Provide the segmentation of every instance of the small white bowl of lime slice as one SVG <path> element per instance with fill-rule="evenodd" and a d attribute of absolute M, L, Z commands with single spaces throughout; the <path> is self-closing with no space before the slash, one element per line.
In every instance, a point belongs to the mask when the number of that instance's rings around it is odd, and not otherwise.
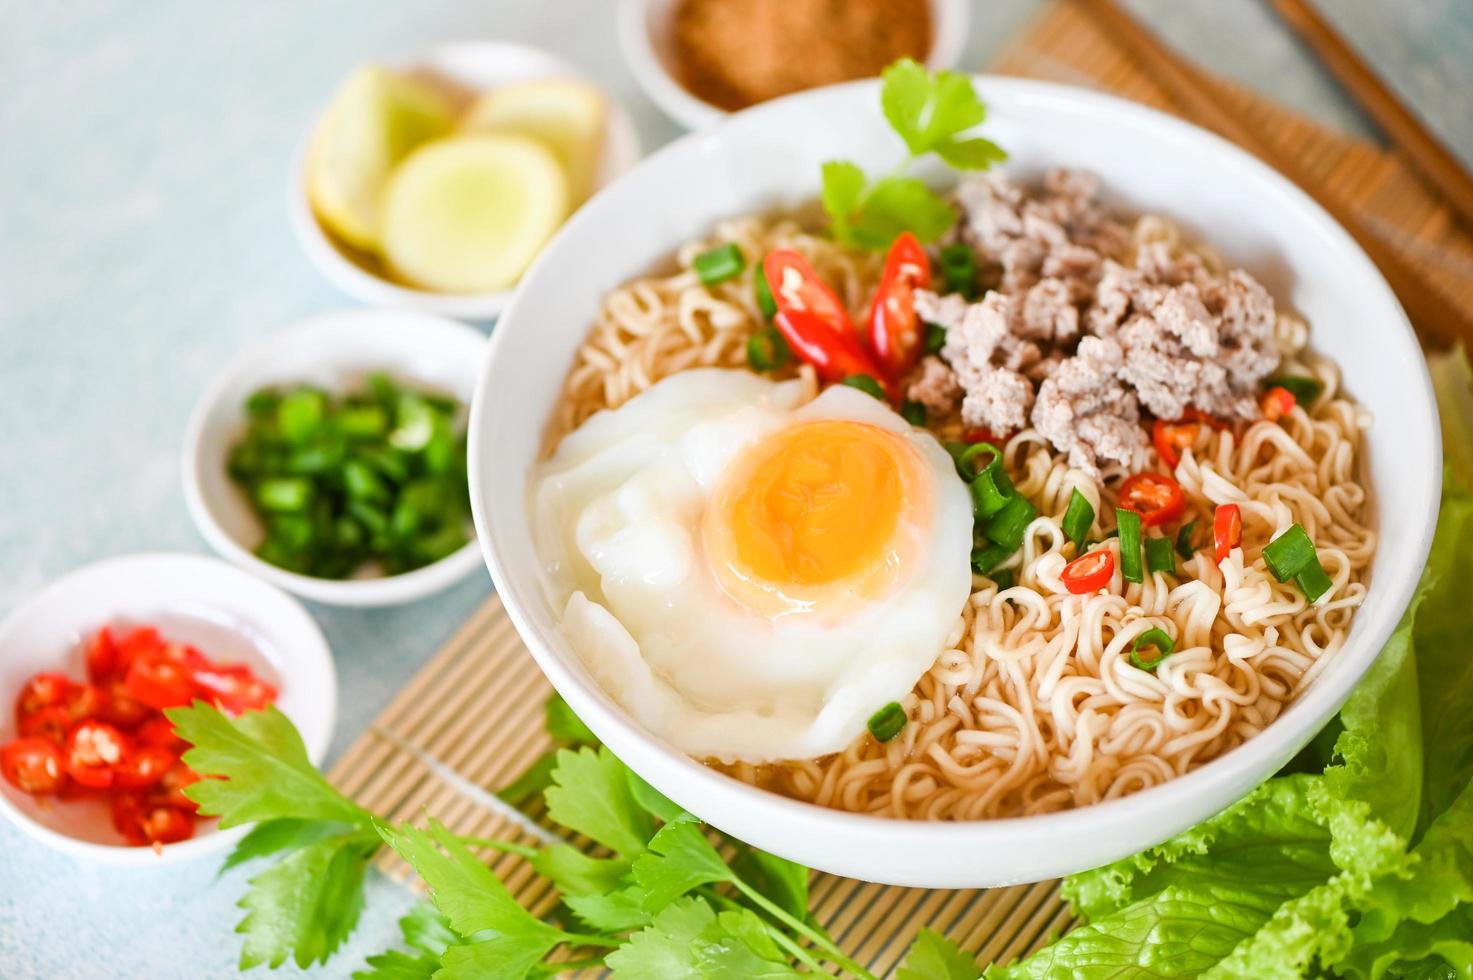
<path fill-rule="evenodd" d="M 416 58 L 392 66 L 364 66 L 345 79 L 307 133 L 294 159 L 290 197 L 292 228 L 311 262 L 344 293 L 367 304 L 475 320 L 494 318 L 508 300 L 517 279 L 566 217 L 590 194 L 633 165 L 641 155 L 637 131 L 625 109 L 566 62 L 539 49 L 504 42 L 466 41 L 439 46 Z"/>

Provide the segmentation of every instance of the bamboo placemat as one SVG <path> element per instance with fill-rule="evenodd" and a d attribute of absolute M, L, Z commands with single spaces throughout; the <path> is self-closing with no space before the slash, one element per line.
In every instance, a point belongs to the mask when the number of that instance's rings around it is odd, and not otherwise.
<path fill-rule="evenodd" d="M 498 599 L 493 596 L 419 673 L 336 764 L 329 776 L 343 791 L 373 811 L 397 819 L 417 819 L 427 811 L 461 834 L 545 842 L 548 833 L 536 820 L 504 806 L 491 792 L 509 783 L 550 746 L 542 725 L 542 706 L 551 689 L 520 642 Z M 985 962 L 1010 960 L 1037 948 L 1067 928 L 1072 920 L 1053 882 L 988 890 L 931 890 L 885 887 L 817 873 L 812 883 L 813 911 L 843 949 L 879 976 L 892 972 L 922 925 L 946 933 Z M 1232 84 L 1214 82 L 1259 128 L 1310 163 L 1316 176 L 1372 219 L 1388 241 L 1416 256 L 1430 287 L 1473 303 L 1473 242 L 1398 156 L 1330 131 Z M 1104 89 L 1170 111 L 1178 111 L 1161 88 L 1088 15 L 1066 0 L 1047 9 L 992 65 L 995 71 Z M 515 896 L 540 914 L 553 906 L 552 888 L 515 855 L 486 856 Z M 395 855 L 383 853 L 379 866 L 403 880 L 409 870 Z"/>

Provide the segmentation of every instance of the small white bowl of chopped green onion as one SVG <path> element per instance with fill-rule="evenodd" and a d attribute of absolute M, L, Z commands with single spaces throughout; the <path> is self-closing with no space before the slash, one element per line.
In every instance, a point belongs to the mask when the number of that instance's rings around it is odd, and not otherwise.
<path fill-rule="evenodd" d="M 446 588 L 479 567 L 465 477 L 465 420 L 486 338 L 462 323 L 418 313 L 364 310 L 322 315 L 279 331 L 235 358 L 207 388 L 189 420 L 183 455 L 183 486 L 190 513 L 199 531 L 222 557 L 300 596 L 337 606 L 382 606 L 410 602 Z"/>

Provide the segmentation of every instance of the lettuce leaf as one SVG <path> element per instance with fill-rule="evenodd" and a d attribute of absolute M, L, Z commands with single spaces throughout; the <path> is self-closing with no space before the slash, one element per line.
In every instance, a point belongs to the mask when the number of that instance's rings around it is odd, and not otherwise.
<path fill-rule="evenodd" d="M 1414 978 L 1473 978 L 1473 606 L 1466 586 L 1473 578 L 1473 376 L 1466 356 L 1459 351 L 1434 359 L 1432 372 L 1443 410 L 1448 472 L 1435 540 L 1413 601 L 1379 658 L 1330 727 L 1290 767 L 1235 805 L 1162 845 L 1066 880 L 1063 893 L 1086 923 L 1022 962 L 988 967 L 987 980 L 1075 978 L 1290 978 L 1311 975 Z"/>

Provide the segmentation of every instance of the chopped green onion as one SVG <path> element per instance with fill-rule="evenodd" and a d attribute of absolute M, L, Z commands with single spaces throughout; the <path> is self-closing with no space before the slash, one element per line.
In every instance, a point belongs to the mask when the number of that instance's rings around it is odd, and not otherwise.
<path fill-rule="evenodd" d="M 255 499 L 263 510 L 275 512 L 300 512 L 306 509 L 313 496 L 313 486 L 310 480 L 304 478 L 283 477 L 260 480 L 255 487 Z"/>
<path fill-rule="evenodd" d="M 268 388 L 259 390 L 251 394 L 246 400 L 245 407 L 248 414 L 254 417 L 263 418 L 274 414 L 281 399 L 277 391 Z"/>
<path fill-rule="evenodd" d="M 381 477 L 366 463 L 358 459 L 350 459 L 343 465 L 342 472 L 344 487 L 350 497 L 377 502 L 386 502 L 390 497 L 389 490 Z"/>
<path fill-rule="evenodd" d="M 301 444 L 311 437 L 322 423 L 326 410 L 325 394 L 315 389 L 303 388 L 286 395 L 277 405 L 276 422 L 282 438 L 289 444 Z"/>
<path fill-rule="evenodd" d="M 1333 587 L 1333 582 L 1316 557 L 1295 576 L 1295 581 L 1304 592 L 1310 604 L 1316 602 Z"/>
<path fill-rule="evenodd" d="M 984 441 L 973 443 L 969 445 L 964 443 L 948 444 L 948 451 L 952 453 L 959 472 L 964 480 L 971 481 L 986 467 L 977 467 L 974 462 L 984 453 L 992 453 L 993 461 L 1001 459 L 1001 450 L 993 444 Z M 959 452 L 951 447 L 954 445 L 960 447 Z"/>
<path fill-rule="evenodd" d="M 692 265 L 703 284 L 711 286 L 738 276 L 745 267 L 745 259 L 739 247 L 734 243 L 728 243 L 698 254 L 693 260 Z"/>
<path fill-rule="evenodd" d="M 1080 554 L 1089 531 L 1094 521 L 1095 513 L 1093 505 L 1076 487 L 1071 493 L 1071 497 L 1063 519 L 1062 526 L 1065 534 L 1075 545 Z"/>
<path fill-rule="evenodd" d="M 938 354 L 945 344 L 947 335 L 946 328 L 934 323 L 929 322 L 925 324 L 925 351 L 930 354 Z"/>
<path fill-rule="evenodd" d="M 875 378 L 867 374 L 854 374 L 844 378 L 841 384 L 855 388 L 868 394 L 879 400 L 884 401 L 886 397 L 883 388 Z"/>
<path fill-rule="evenodd" d="M 1014 587 L 1016 580 L 1015 570 L 1009 569 L 1002 570 L 989 573 L 989 577 L 994 581 L 999 591 L 1002 591 Z"/>
<path fill-rule="evenodd" d="M 387 413 L 379 405 L 361 405 L 343 408 L 337 415 L 335 420 L 338 431 L 349 438 L 375 438 L 384 435 L 388 427 Z"/>
<path fill-rule="evenodd" d="M 1014 497 L 1014 487 L 1001 466 L 1000 460 L 994 459 L 969 485 L 973 503 L 974 516 L 981 519 L 990 518 L 1002 511 Z"/>
<path fill-rule="evenodd" d="M 1136 512 L 1116 507 L 1117 526 L 1120 540 L 1120 566 L 1122 577 L 1127 582 L 1139 583 L 1144 581 L 1144 574 L 1141 551 L 1141 516 Z"/>
<path fill-rule="evenodd" d="M 766 372 L 778 369 L 786 365 L 791 357 L 791 351 L 782 335 L 776 330 L 769 327 L 761 330 L 751 336 L 747 343 L 746 351 L 749 364 L 756 372 Z"/>
<path fill-rule="evenodd" d="M 946 291 L 959 293 L 968 299 L 974 298 L 976 291 L 976 256 L 971 247 L 965 244 L 952 244 L 942 248 L 940 252 L 940 263 L 942 268 Z"/>
<path fill-rule="evenodd" d="M 1021 546 L 1026 529 L 1037 515 L 1037 508 L 1025 497 L 1017 495 L 1008 499 L 1003 507 L 992 516 L 984 530 L 985 537 L 1012 552 Z"/>
<path fill-rule="evenodd" d="M 902 404 L 899 414 L 910 424 L 917 427 L 925 426 L 927 418 L 926 407 L 918 401 L 908 400 Z"/>
<path fill-rule="evenodd" d="M 1297 522 L 1265 546 L 1262 553 L 1267 567 L 1279 582 L 1285 582 L 1296 576 L 1312 562 L 1317 563 L 1316 550 L 1306 531 Z"/>
<path fill-rule="evenodd" d="M 1148 571 L 1152 573 L 1162 572 L 1171 573 L 1175 571 L 1175 560 L 1171 541 L 1163 537 L 1149 537 L 1145 539 L 1146 563 Z"/>
<path fill-rule="evenodd" d="M 879 742 L 887 742 L 897 736 L 907 723 L 907 717 L 904 710 L 898 702 L 890 702 L 872 715 L 867 723 L 868 730 Z"/>
<path fill-rule="evenodd" d="M 770 320 L 777 314 L 777 306 L 769 284 L 766 278 L 763 263 L 759 262 L 754 268 L 754 278 L 756 299 L 760 311 L 765 319 Z"/>
<path fill-rule="evenodd" d="M 1159 628 L 1151 628 L 1141 633 L 1135 640 L 1130 648 L 1129 661 L 1133 667 L 1152 673 L 1174 650 L 1174 642 L 1166 632 Z M 1155 658 L 1151 659 L 1142 656 L 1140 651 L 1143 646 L 1150 646 L 1155 648 L 1158 654 Z"/>
<path fill-rule="evenodd" d="M 982 547 L 974 548 L 971 554 L 971 563 L 974 570 L 981 574 L 990 575 L 995 568 L 1010 558 L 1017 551 L 1016 547 L 1010 547 L 1001 544 L 991 543 Z"/>
<path fill-rule="evenodd" d="M 1180 528 L 1175 541 L 1175 548 L 1179 556 L 1185 561 L 1190 561 L 1196 551 L 1193 545 L 1193 539 L 1198 521 L 1192 520 Z"/>
<path fill-rule="evenodd" d="M 1319 379 L 1306 376 L 1281 376 L 1267 379 L 1263 384 L 1265 388 L 1282 387 L 1288 391 L 1294 396 L 1296 403 L 1307 408 L 1317 399 L 1323 390 L 1323 384 Z"/>

